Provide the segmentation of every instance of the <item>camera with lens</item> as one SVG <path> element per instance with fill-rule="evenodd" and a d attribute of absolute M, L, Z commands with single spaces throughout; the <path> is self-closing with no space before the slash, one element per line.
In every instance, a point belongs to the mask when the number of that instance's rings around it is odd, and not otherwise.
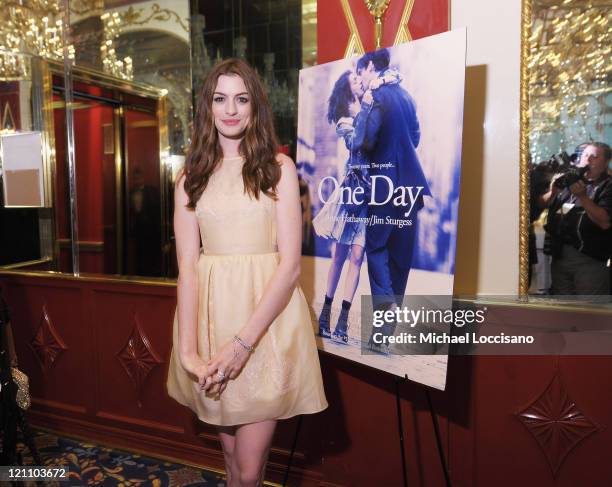
<path fill-rule="evenodd" d="M 564 189 L 568 188 L 573 184 L 579 181 L 584 179 L 584 176 L 588 169 L 588 166 L 578 168 L 574 166 L 570 168 L 554 181 L 553 185 L 560 189 Z"/>
<path fill-rule="evenodd" d="M 553 155 L 548 161 L 541 163 L 542 169 L 550 174 L 557 174 L 561 173 L 562 175 L 555 180 L 553 184 L 556 188 L 563 189 L 567 188 L 578 181 L 583 179 L 588 167 L 576 167 L 574 164 L 578 158 L 578 154 L 569 155 L 564 151 L 557 155 Z"/>
<path fill-rule="evenodd" d="M 564 151 L 560 153 L 552 156 L 547 160 L 540 163 L 539 167 L 547 172 L 552 173 L 563 173 L 567 172 L 570 168 L 574 167 L 574 164 L 577 159 L 577 154 L 568 155 L 568 153 Z"/>

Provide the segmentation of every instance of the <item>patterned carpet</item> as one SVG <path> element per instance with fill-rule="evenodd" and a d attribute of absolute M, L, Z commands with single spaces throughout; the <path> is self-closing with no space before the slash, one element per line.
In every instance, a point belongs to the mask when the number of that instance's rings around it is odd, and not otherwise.
<path fill-rule="evenodd" d="M 68 466 L 70 471 L 69 481 L 56 483 L 59 487 L 76 486 L 107 486 L 130 487 L 136 486 L 159 487 L 221 487 L 227 485 L 219 474 L 136 454 L 104 447 L 81 441 L 61 437 L 42 431 L 35 431 L 36 445 L 45 464 L 51 466 Z M 23 462 L 30 465 L 34 463 L 28 448 L 19 442 L 18 449 L 23 454 Z"/>

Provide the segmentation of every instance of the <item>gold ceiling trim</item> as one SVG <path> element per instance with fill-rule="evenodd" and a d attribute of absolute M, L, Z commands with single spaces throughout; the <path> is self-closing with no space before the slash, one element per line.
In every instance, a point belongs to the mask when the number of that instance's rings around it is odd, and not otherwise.
<path fill-rule="evenodd" d="M 393 45 L 396 46 L 402 43 L 412 41 L 413 39 L 409 30 L 408 25 L 409 20 L 411 16 L 414 5 L 414 0 L 406 0 L 406 1 L 402 15 Z"/>
<path fill-rule="evenodd" d="M 349 39 L 344 54 L 345 59 L 357 54 L 364 54 L 365 51 L 357 28 L 348 0 L 340 0 L 343 12 L 350 31 Z"/>

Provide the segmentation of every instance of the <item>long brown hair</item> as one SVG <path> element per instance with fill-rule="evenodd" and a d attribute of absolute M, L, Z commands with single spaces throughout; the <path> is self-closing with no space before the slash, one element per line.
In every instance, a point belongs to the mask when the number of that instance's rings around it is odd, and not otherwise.
<path fill-rule="evenodd" d="M 213 95 L 220 75 L 236 75 L 241 77 L 249 94 L 251 106 L 251 112 L 244 136 L 239 145 L 240 155 L 245 159 L 242 171 L 245 192 L 258 199 L 261 192 L 276 199 L 276 186 L 280 178 L 280 167 L 276 159 L 278 144 L 273 122 L 273 116 L 266 92 L 259 77 L 253 68 L 242 59 L 231 58 L 216 64 L 204 80 L 198 99 L 197 109 L 193 127 L 192 141 L 186 160 L 184 169 L 185 177 L 184 187 L 189 199 L 187 207 L 194 209 L 210 178 L 223 156 L 212 112 Z"/>

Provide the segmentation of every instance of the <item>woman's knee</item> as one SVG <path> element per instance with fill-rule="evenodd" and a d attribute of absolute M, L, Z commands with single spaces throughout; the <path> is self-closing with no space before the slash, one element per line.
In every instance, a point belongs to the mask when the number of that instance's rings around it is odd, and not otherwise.
<path fill-rule="evenodd" d="M 260 478 L 262 471 L 261 466 L 256 465 L 252 464 L 246 465 L 239 465 L 237 471 L 233 473 L 238 477 L 241 486 L 247 487 L 253 486 L 255 487 L 259 485 L 261 479 Z"/>
<path fill-rule="evenodd" d="M 358 246 L 354 246 L 351 250 L 350 259 L 350 263 L 357 266 L 361 266 L 364 256 L 364 251 L 362 247 Z"/>
<path fill-rule="evenodd" d="M 333 264 L 337 266 L 342 266 L 347 257 L 348 249 L 348 245 L 337 243 L 334 250 L 332 258 Z"/>

